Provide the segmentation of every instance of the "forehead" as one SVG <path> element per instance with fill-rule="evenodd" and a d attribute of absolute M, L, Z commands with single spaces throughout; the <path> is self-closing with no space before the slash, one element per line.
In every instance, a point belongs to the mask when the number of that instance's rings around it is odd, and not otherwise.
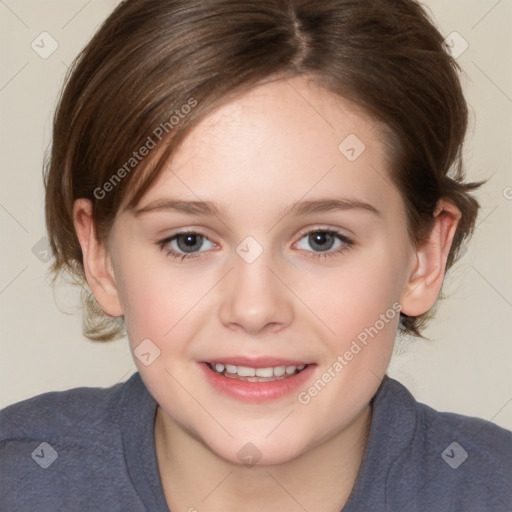
<path fill-rule="evenodd" d="M 398 194 L 389 177 L 389 149 L 382 127 L 351 102 L 327 91 L 311 79 L 297 77 L 264 83 L 215 110 L 192 130 L 140 203 L 162 199 L 170 194 L 175 198 L 193 201 L 208 200 L 236 206 L 245 205 L 247 209 L 278 207 L 298 200 L 334 194 L 373 202 L 377 208 Z"/>

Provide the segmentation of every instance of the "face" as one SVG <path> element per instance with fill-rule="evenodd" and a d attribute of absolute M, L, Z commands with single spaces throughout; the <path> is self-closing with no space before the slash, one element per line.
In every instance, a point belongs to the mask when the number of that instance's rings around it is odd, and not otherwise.
<path fill-rule="evenodd" d="M 404 203 L 389 178 L 388 149 L 377 126 L 349 103 L 303 78 L 268 82 L 215 111 L 196 127 L 134 211 L 119 212 L 111 232 L 109 255 L 132 349 L 141 357 L 134 358 L 142 379 L 164 412 L 165 421 L 178 425 L 224 459 L 240 462 L 240 450 L 250 442 L 257 447 L 264 463 L 280 463 L 293 459 L 348 427 L 367 405 L 378 386 L 390 359 L 399 318 L 399 311 L 414 251 L 407 236 Z"/>

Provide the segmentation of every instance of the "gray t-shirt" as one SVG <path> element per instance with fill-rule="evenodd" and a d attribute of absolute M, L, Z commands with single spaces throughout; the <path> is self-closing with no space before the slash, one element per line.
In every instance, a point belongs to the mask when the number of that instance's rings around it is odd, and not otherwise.
<path fill-rule="evenodd" d="M 98 512 L 168 512 L 157 468 L 153 432 L 156 405 L 137 372 L 126 382 L 107 389 L 79 388 L 62 392 L 47 393 L 5 408 L 0 414 L 0 511 L 7 512 L 91 511 Z M 402 384 L 386 376 L 372 400 L 373 414 L 370 435 L 360 471 L 349 499 L 342 512 L 384 511 L 405 512 L 512 512 L 512 433 L 487 421 L 451 413 L 442 413 L 417 402 Z M 190 504 L 200 512 L 202 503 Z"/>

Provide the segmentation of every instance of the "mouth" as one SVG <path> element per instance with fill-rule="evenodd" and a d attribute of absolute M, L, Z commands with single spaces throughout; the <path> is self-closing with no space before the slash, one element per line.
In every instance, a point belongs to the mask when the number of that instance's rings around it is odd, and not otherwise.
<path fill-rule="evenodd" d="M 215 362 L 205 363 L 210 370 L 215 373 L 231 379 L 250 382 L 271 382 L 284 379 L 289 378 L 301 372 L 308 366 L 307 364 L 291 365 L 281 365 L 262 367 L 254 367 Z"/>
<path fill-rule="evenodd" d="M 308 380 L 314 376 L 317 364 L 304 361 L 297 361 L 272 358 L 241 358 L 228 357 L 224 359 L 197 362 L 206 378 L 206 382 L 216 391 L 232 399 L 244 402 L 263 402 L 293 396 L 293 391 L 306 384 Z"/>

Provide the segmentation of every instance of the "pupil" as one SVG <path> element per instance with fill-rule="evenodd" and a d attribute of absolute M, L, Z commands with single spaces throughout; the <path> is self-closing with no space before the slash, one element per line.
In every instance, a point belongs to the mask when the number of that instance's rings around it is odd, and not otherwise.
<path fill-rule="evenodd" d="M 321 232 L 317 232 L 309 235 L 309 241 L 312 247 L 316 249 L 321 251 L 330 249 L 332 246 L 334 241 L 334 237 L 331 233 Z"/>
<path fill-rule="evenodd" d="M 177 238 L 177 242 L 178 246 L 182 251 L 187 252 L 192 252 L 196 249 L 199 249 L 201 245 L 200 236 L 192 234 L 186 234 L 188 235 L 183 235 Z"/>

